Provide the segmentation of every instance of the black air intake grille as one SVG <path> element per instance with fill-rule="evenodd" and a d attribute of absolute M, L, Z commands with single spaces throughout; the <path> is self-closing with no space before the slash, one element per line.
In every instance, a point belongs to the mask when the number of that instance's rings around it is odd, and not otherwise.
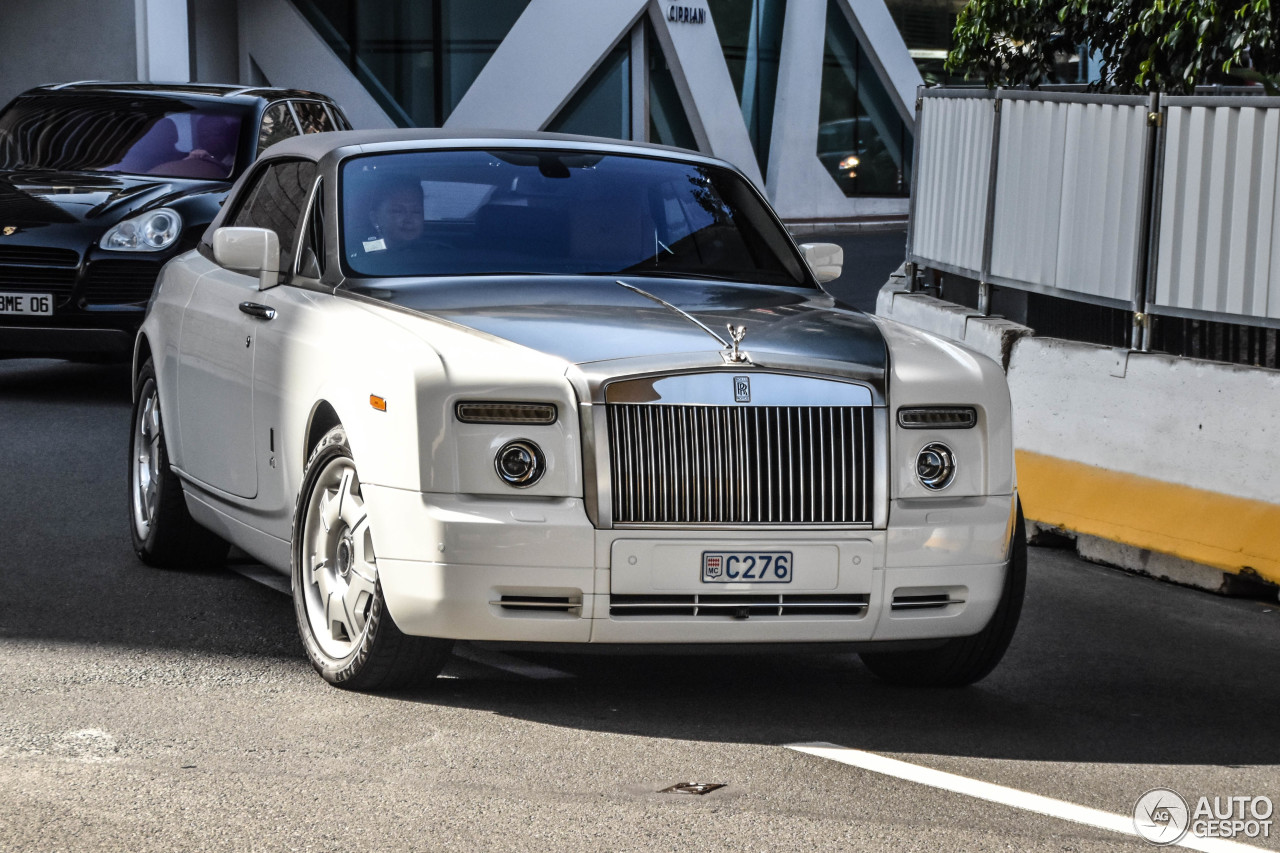
<path fill-rule="evenodd" d="M 869 605 L 869 594 L 711 594 L 681 595 L 635 595 L 613 594 L 610 600 L 610 617 L 729 617 L 737 619 L 756 617 L 826 617 L 861 618 Z"/>
<path fill-rule="evenodd" d="M 92 304 L 118 304 L 145 303 L 150 297 L 161 266 L 158 262 L 126 260 L 102 260 L 91 263 L 84 293 L 86 299 Z"/>

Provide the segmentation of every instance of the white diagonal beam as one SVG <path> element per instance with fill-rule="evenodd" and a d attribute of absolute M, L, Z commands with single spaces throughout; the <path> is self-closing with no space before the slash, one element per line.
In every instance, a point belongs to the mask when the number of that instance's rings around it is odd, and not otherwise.
<path fill-rule="evenodd" d="M 575 0 L 532 0 L 444 124 L 445 128 L 499 128 L 517 130 L 543 130 L 620 40 L 627 36 L 649 0 L 622 0 L 590 4 L 589 10 Z"/>
<path fill-rule="evenodd" d="M 746 126 L 709 8 L 705 23 L 700 24 L 670 21 L 662 11 L 662 4 L 654 0 L 651 5 L 655 33 L 675 76 L 685 104 L 697 117 L 695 133 L 706 148 L 704 152 L 731 162 L 763 190 L 764 182 Z"/>

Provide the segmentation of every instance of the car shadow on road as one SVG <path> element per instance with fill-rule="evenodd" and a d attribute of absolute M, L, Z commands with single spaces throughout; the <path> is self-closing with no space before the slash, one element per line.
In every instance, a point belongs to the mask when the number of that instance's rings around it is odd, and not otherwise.
<path fill-rule="evenodd" d="M 87 364 L 38 359 L 0 360 L 0 402 L 65 403 L 77 406 L 122 403 L 127 404 L 130 397 L 130 376 L 131 366 L 127 363 Z"/>
<path fill-rule="evenodd" d="M 0 515 L 6 532 L 0 564 L 0 638 L 297 659 L 302 655 L 288 598 L 229 572 L 165 571 L 144 566 L 134 554 L 130 540 L 126 472 L 131 407 L 128 364 L 91 365 L 41 360 L 0 361 L 0 423 L 5 441 L 0 446 L 0 469 L 8 487 L 0 491 Z"/>
<path fill-rule="evenodd" d="M 965 689 L 907 689 L 879 682 L 851 654 L 622 657 L 520 653 L 519 659 L 574 676 L 547 680 L 449 679 L 398 699 L 476 709 L 556 726 L 660 738 L 769 744 L 821 741 L 874 751 L 1038 761 L 1194 765 L 1268 765 L 1280 763 L 1280 740 L 1269 733 L 1266 722 L 1280 703 L 1280 685 L 1270 675 L 1280 663 L 1280 619 L 1271 604 L 1226 599 L 1081 563 L 1059 553 L 1033 548 L 1033 570 L 1021 627 L 1005 660 L 988 679 Z"/>

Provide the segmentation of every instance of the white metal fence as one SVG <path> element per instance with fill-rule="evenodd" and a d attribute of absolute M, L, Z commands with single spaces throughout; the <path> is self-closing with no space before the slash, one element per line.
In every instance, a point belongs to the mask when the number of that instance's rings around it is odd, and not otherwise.
<path fill-rule="evenodd" d="M 985 310 L 987 289 L 994 284 L 1131 310 L 1138 317 L 1164 314 L 1280 328 L 1280 99 L 1249 96 L 1116 96 L 1055 92 L 922 89 L 917 104 L 917 154 L 907 259 L 919 266 L 976 278 L 982 285 L 981 307 Z M 1134 346 L 1141 346 L 1141 327 L 1136 327 Z"/>
<path fill-rule="evenodd" d="M 911 202 L 914 244 L 923 255 L 933 258 L 941 269 L 963 275 L 980 276 L 983 268 L 984 231 L 992 173 L 993 95 L 985 91 L 937 90 L 937 94 L 922 101 L 917 119 L 916 170 L 924 169 L 928 179 L 916 179 Z"/>

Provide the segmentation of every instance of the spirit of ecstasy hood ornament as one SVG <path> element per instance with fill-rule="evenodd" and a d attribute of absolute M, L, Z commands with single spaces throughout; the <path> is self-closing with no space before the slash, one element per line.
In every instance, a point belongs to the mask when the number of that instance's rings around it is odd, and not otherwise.
<path fill-rule="evenodd" d="M 741 325 L 726 324 L 726 327 L 729 332 L 732 342 L 732 351 L 726 354 L 726 357 L 729 362 L 736 363 L 749 362 L 748 356 L 739 349 L 740 342 L 745 338 L 746 332 L 746 328 Z"/>
<path fill-rule="evenodd" d="M 723 349 L 722 356 L 727 364 L 751 364 L 750 356 L 747 352 L 740 350 L 739 345 L 746 335 L 746 327 L 726 324 L 733 343 L 723 339 L 710 328 L 687 312 L 655 295 L 620 280 L 615 280 L 617 284 L 625 288 L 656 302 L 688 319 L 717 341 Z"/>

